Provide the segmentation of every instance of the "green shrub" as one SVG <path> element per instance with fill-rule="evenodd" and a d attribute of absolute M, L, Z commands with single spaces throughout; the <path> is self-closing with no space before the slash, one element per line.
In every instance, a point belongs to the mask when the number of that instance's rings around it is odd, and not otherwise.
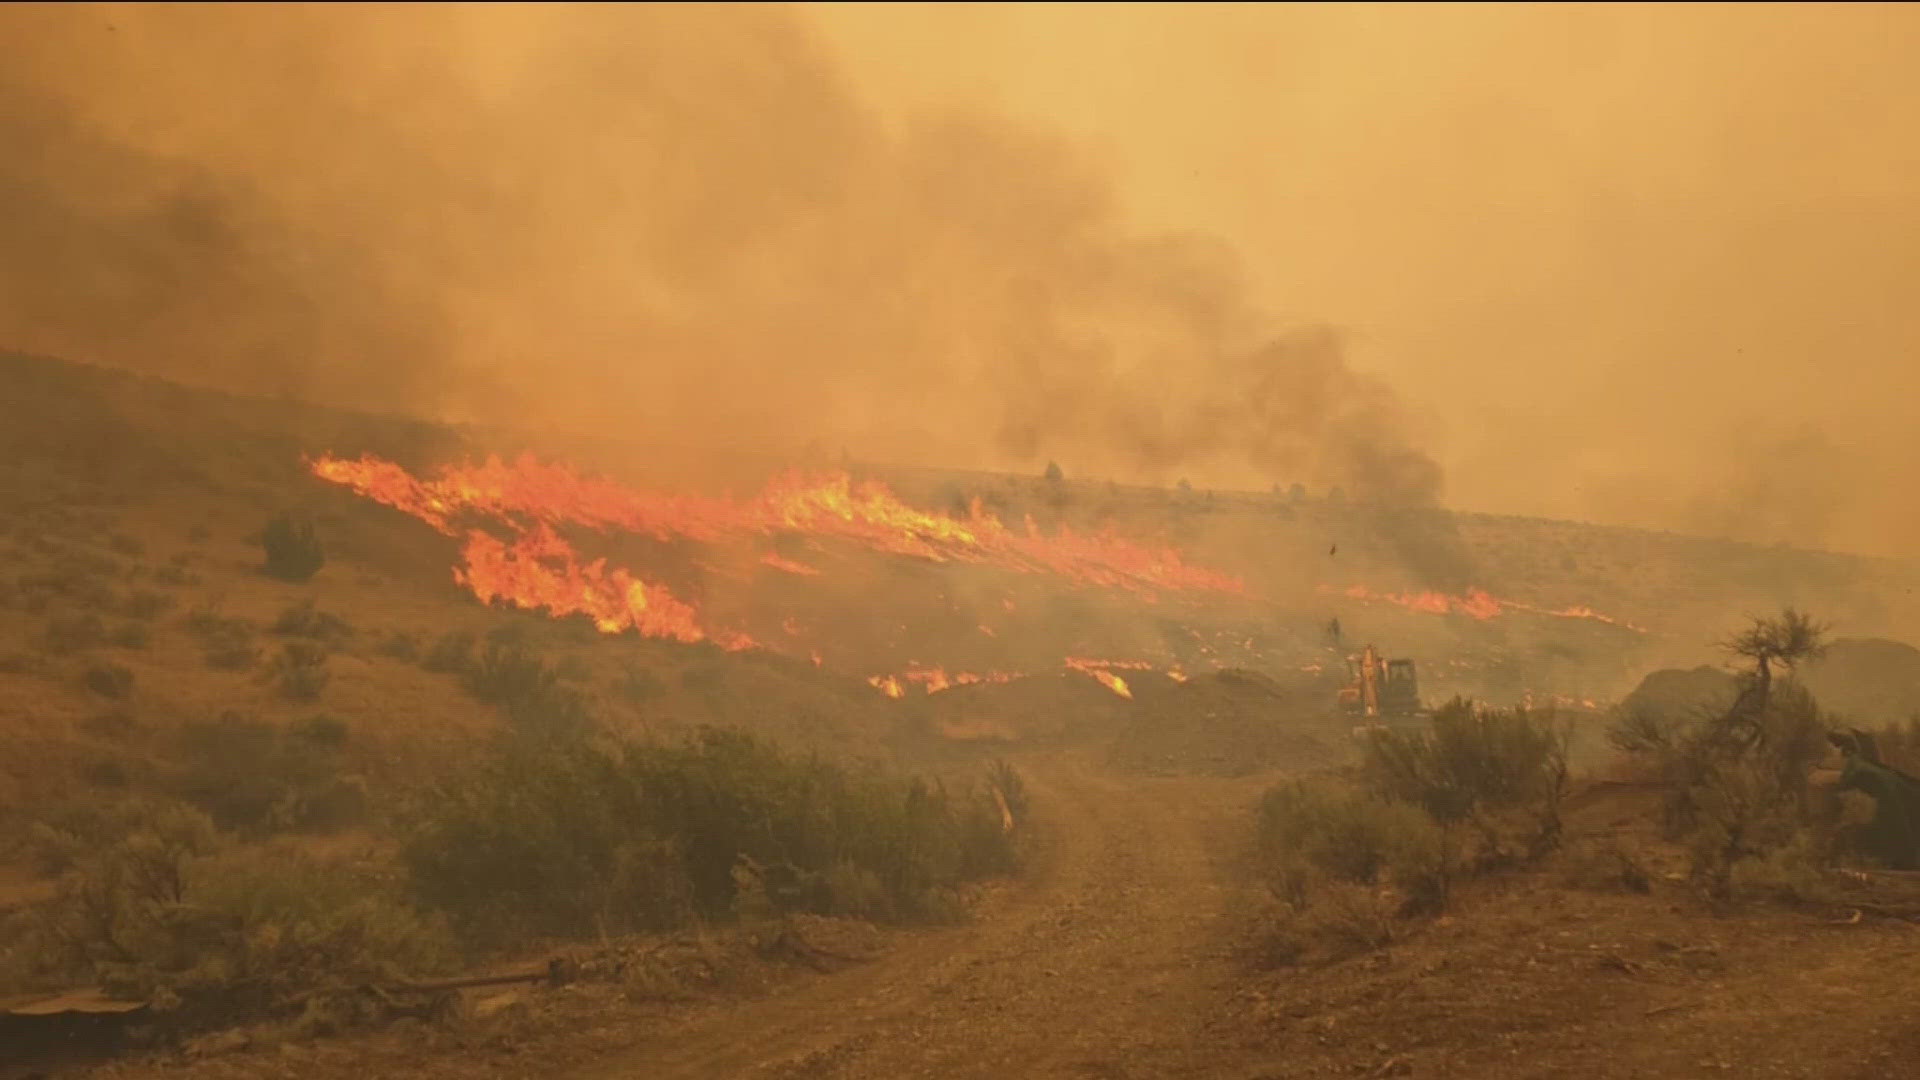
<path fill-rule="evenodd" d="M 215 606 L 195 608 L 185 620 L 185 626 L 202 644 L 207 665 L 218 670 L 243 671 L 252 668 L 259 658 L 259 650 L 255 643 L 255 626 L 245 618 L 221 616 Z"/>
<path fill-rule="evenodd" d="M 90 716 L 80 722 L 81 729 L 89 734 L 108 740 L 126 740 L 142 730 L 142 725 L 130 712 L 122 708 L 118 708 Z"/>
<path fill-rule="evenodd" d="M 1824 811 L 1811 796 L 1809 773 L 1828 752 L 1828 725 L 1812 695 L 1791 676 L 1795 664 L 1823 653 L 1825 629 L 1804 614 L 1789 608 L 1776 618 L 1755 618 L 1749 627 L 1722 644 L 1729 653 L 1753 666 L 1737 675 L 1734 700 L 1702 706 L 1690 715 L 1655 717 L 1637 709 L 1621 713 L 1609 733 L 1614 746 L 1668 783 L 1667 823 L 1670 834 L 1687 841 L 1693 856 L 1693 877 L 1716 900 L 1730 897 L 1742 862 L 1764 859 L 1819 825 Z M 1819 845 L 1830 853 L 1838 847 L 1829 836 Z"/>
<path fill-rule="evenodd" d="M 366 869 L 287 851 L 221 850 L 204 815 L 176 806 L 156 806 L 117 837 L 75 859 L 62 875 L 55 898 L 33 912 L 33 934 L 23 947 L 44 975 L 103 985 L 109 992 L 146 998 L 188 1027 L 285 1012 L 336 997 L 354 997 L 368 984 L 387 984 L 440 966 L 451 951 L 448 933 L 401 902 L 381 876 Z"/>
<path fill-rule="evenodd" d="M 23 846 L 17 853 L 44 875 L 57 876 L 79 865 L 87 855 L 115 844 L 151 822 L 164 818 L 179 826 L 178 816 L 181 812 L 196 820 L 204 815 L 176 803 L 147 797 L 102 800 L 76 796 L 43 809 L 27 827 Z"/>
<path fill-rule="evenodd" d="M 126 785 L 130 778 L 125 760 L 118 757 L 104 757 L 87 762 L 81 769 L 81 775 L 88 784 L 95 787 L 120 788 Z"/>
<path fill-rule="evenodd" d="M 324 551 L 311 521 L 283 514 L 269 520 L 259 540 L 265 556 L 263 570 L 270 576 L 295 583 L 309 581 L 322 567 L 325 561 Z"/>
<path fill-rule="evenodd" d="M 485 939 L 528 933 L 561 935 L 671 925 L 696 915 L 710 919 L 766 911 L 846 912 L 886 918 L 933 918 L 952 913 L 955 885 L 1014 868 L 1014 845 L 993 802 L 984 792 L 955 797 L 941 787 L 795 757 L 739 733 L 708 731 L 689 743 L 599 749 L 580 739 L 513 737 L 476 770 L 435 790 L 414 815 L 419 825 L 406 844 L 406 861 L 422 898 L 453 913 L 470 932 Z"/>
<path fill-rule="evenodd" d="M 283 731 L 272 724 L 227 712 L 216 719 L 191 722 L 181 730 L 179 756 L 182 765 L 173 787 L 181 797 L 206 811 L 223 828 L 256 835 L 277 831 L 327 832 L 349 826 L 364 816 L 366 800 L 365 782 L 347 772 L 341 746 L 314 739 L 310 726 Z"/>
<path fill-rule="evenodd" d="M 122 613 L 129 618 L 143 621 L 155 618 L 169 610 L 175 602 L 174 597 L 168 594 L 147 590 L 134 590 L 128 594 L 123 603 Z"/>
<path fill-rule="evenodd" d="M 639 791 L 617 760 L 578 744 L 546 743 L 503 749 L 473 771 L 442 784 L 424 801 L 404 856 L 419 895 L 430 905 L 452 913 L 469 934 L 484 940 L 669 926 L 684 916 L 678 902 L 687 892 L 677 856 L 665 847 L 667 840 L 651 830 Z"/>
<path fill-rule="evenodd" d="M 121 573 L 121 567 L 113 560 L 76 551 L 69 551 L 59 555 L 47 570 L 19 575 L 17 588 L 31 600 L 59 599 L 80 607 L 101 609 L 114 606 L 119 597 L 111 581 Z"/>
<path fill-rule="evenodd" d="M 1762 858 L 1794 838 L 1802 829 L 1798 801 L 1778 773 L 1758 755 L 1744 755 L 1711 763 L 1687 790 L 1691 828 L 1689 836 L 1693 876 L 1711 897 L 1723 900 L 1731 895 L 1736 869 L 1745 860 Z"/>
<path fill-rule="evenodd" d="M 636 705 L 648 704 L 658 698 L 667 689 L 664 680 L 655 672 L 637 665 L 630 665 L 623 671 L 619 685 L 619 693 L 629 702 Z"/>
<path fill-rule="evenodd" d="M 128 623 L 113 631 L 106 641 L 115 647 L 132 650 L 143 650 L 149 647 L 151 640 L 151 635 L 147 627 L 138 623 Z"/>
<path fill-rule="evenodd" d="M 1811 798 L 1807 775 L 1825 754 L 1827 726 L 1813 697 L 1792 679 L 1774 679 L 1762 704 L 1747 696 L 1728 709 L 1708 709 L 1656 722 L 1642 712 L 1620 714 L 1608 734 L 1616 747 L 1670 786 L 1664 812 L 1669 835 L 1686 841 L 1694 856 L 1693 876 L 1713 897 L 1726 898 L 1735 884 L 1737 863 L 1757 857 L 1815 824 L 1818 809 Z"/>
<path fill-rule="evenodd" d="M 420 658 L 420 647 L 418 637 L 412 633 L 396 631 L 389 634 L 376 646 L 376 651 L 379 655 L 410 664 Z"/>
<path fill-rule="evenodd" d="M 338 616 L 318 610 L 314 600 L 310 598 L 285 608 L 269 628 L 272 633 L 287 636 L 301 637 L 330 642 L 344 641 L 352 636 L 352 627 Z"/>
<path fill-rule="evenodd" d="M 113 699 L 123 699 L 131 693 L 134 682 L 134 673 L 123 665 L 108 663 L 89 666 L 83 676 L 84 685 L 96 694 Z"/>
<path fill-rule="evenodd" d="M 825 907 L 833 914 L 881 921 L 894 915 L 893 899 L 877 872 L 844 858 L 826 869 L 822 883 L 826 893 Z"/>
<path fill-rule="evenodd" d="M 1260 862 L 1273 896 L 1292 907 L 1305 910 L 1325 882 L 1397 888 L 1409 908 L 1436 908 L 1444 904 L 1451 862 L 1444 834 L 1418 807 L 1338 784 L 1291 782 L 1269 789 L 1258 807 L 1256 832 Z"/>
<path fill-rule="evenodd" d="M 1561 871 L 1567 884 L 1592 891 L 1647 893 L 1652 887 L 1652 875 L 1643 857 L 1630 848 L 1616 841 L 1596 840 L 1589 839 L 1569 845 L 1562 857 Z"/>
<path fill-rule="evenodd" d="M 463 684 L 476 699 L 500 708 L 511 724 L 522 731 L 571 734 L 584 730 L 590 723 L 582 694 L 562 682 L 561 671 L 522 646 L 490 643 L 469 661 L 463 673 Z"/>
<path fill-rule="evenodd" d="M 310 642 L 299 641 L 286 643 L 275 657 L 268 673 L 285 697 L 299 701 L 310 701 L 319 697 L 330 679 L 330 673 L 327 667 L 328 653 L 324 646 Z"/>
<path fill-rule="evenodd" d="M 461 630 L 446 632 L 436 639 L 422 661 L 423 668 L 428 671 L 443 674 L 463 674 L 472 664 L 477 641 L 476 636 L 470 631 Z"/>
<path fill-rule="evenodd" d="M 347 724 L 337 718 L 323 714 L 313 716 L 290 725 L 287 731 L 288 736 L 324 750 L 333 751 L 344 749 L 350 739 L 350 730 Z"/>
<path fill-rule="evenodd" d="M 1920 774 L 1920 716 L 1910 717 L 1904 724 L 1889 724 L 1872 734 L 1883 763 L 1911 774 Z"/>
<path fill-rule="evenodd" d="M 1491 864 L 1544 853 L 1557 845 L 1561 833 L 1560 808 L 1567 780 L 1566 736 L 1554 726 L 1550 714 L 1479 708 L 1458 697 L 1435 712 L 1426 731 L 1374 730 L 1363 743 L 1361 774 L 1367 788 L 1389 798 L 1419 806 L 1444 828 L 1462 824 L 1474 830 L 1481 840 L 1481 861 Z"/>
<path fill-rule="evenodd" d="M 79 614 L 55 616 L 48 621 L 43 638 L 44 648 L 53 653 L 69 653 L 87 650 L 103 644 L 107 639 L 107 631 L 104 623 L 96 614 Z"/>
<path fill-rule="evenodd" d="M 173 587 L 190 587 L 202 584 L 200 576 L 187 568 L 183 562 L 177 560 L 155 570 L 153 576 L 156 583 Z"/>
<path fill-rule="evenodd" d="M 1025 822 L 1029 809 L 1029 797 L 1023 780 L 1019 773 L 1005 760 L 996 758 L 988 764 L 987 784 L 990 791 L 997 793 L 1004 804 L 1010 817 L 1016 822 Z"/>

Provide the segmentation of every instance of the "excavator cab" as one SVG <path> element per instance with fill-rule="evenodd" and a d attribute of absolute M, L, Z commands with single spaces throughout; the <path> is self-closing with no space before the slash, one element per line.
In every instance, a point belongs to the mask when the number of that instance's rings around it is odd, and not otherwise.
<path fill-rule="evenodd" d="M 1407 717 L 1418 715 L 1420 708 L 1415 662 L 1408 658 L 1384 660 L 1371 644 L 1362 651 L 1347 658 L 1352 682 L 1338 693 L 1338 701 L 1344 713 L 1355 718 Z"/>

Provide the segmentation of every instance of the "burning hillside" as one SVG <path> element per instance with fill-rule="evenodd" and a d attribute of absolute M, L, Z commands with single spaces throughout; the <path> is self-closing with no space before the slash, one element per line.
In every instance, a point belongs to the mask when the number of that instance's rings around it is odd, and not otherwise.
<path fill-rule="evenodd" d="M 382 458 L 322 456 L 309 462 L 312 474 L 409 515 L 459 544 L 454 579 L 478 599 L 561 617 L 584 616 L 600 630 L 739 649 L 761 647 L 864 674 L 876 690 L 895 698 L 1050 671 L 1075 671 L 1122 697 L 1131 695 L 1125 672 L 1225 666 L 1292 663 L 1316 642 L 1276 633 L 1264 612 L 1273 606 L 1239 574 L 1199 564 L 1175 545 L 1058 523 L 1044 528 L 1028 516 L 1014 527 L 972 497 L 964 512 L 941 513 L 914 506 L 882 482 L 838 472 L 778 474 L 750 497 L 678 493 L 643 488 L 530 457 L 450 466 L 424 477 Z M 1320 586 L 1321 594 L 1431 614 L 1465 614 L 1478 621 L 1516 612 L 1625 625 L 1584 607 L 1552 608 L 1470 592 L 1463 597 Z"/>
<path fill-rule="evenodd" d="M 1460 596 L 1431 591 L 1411 592 L 1379 592 L 1359 584 L 1337 591 L 1339 595 L 1366 603 L 1381 602 L 1394 604 L 1409 610 L 1441 615 L 1464 614 L 1482 622 L 1512 611 L 1556 618 L 1591 620 L 1643 633 L 1644 629 L 1633 624 L 1601 613 L 1583 604 L 1554 608 L 1492 596 L 1483 590 L 1473 589 Z M 1323 588 L 1323 592 L 1336 592 L 1330 588 Z"/>
<path fill-rule="evenodd" d="M 1038 578 L 1050 589 L 1091 589 L 1154 605 L 1167 595 L 1238 597 L 1247 592 L 1240 577 L 1193 565 L 1171 546 L 1140 542 L 1110 532 L 1090 536 L 1065 528 L 1044 532 L 1030 519 L 1014 529 L 975 502 L 964 517 L 930 512 L 907 505 L 884 484 L 839 473 L 779 475 L 750 499 L 646 491 L 533 459 L 444 468 L 436 478 L 420 479 L 392 462 L 369 456 L 354 460 L 325 456 L 309 463 L 315 475 L 408 514 L 462 544 L 454 579 L 480 599 L 565 617 L 583 615 L 601 630 L 742 648 L 758 645 L 818 657 L 817 629 L 789 603 L 770 634 L 767 607 L 834 578 L 859 574 L 846 555 L 858 553 L 956 569 L 974 568 L 1006 578 Z M 1007 675 L 949 674 L 940 667 L 916 667 L 874 679 L 876 687 L 897 697 L 903 684 L 919 684 L 931 692 L 967 682 L 1004 680 Z M 752 577 L 746 609 L 729 617 L 698 600 L 714 577 Z M 645 545 L 648 566 L 629 566 L 582 554 L 575 540 L 625 539 Z M 1016 615 L 1020 605 L 1009 595 L 997 605 L 1000 615 Z M 993 626 L 977 620 L 971 628 L 982 638 L 999 637 Z M 761 567 L 785 581 L 767 584 Z"/>

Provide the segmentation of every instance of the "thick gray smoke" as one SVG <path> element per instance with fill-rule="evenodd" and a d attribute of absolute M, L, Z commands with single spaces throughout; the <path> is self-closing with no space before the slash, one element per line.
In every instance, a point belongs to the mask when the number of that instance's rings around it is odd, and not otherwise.
<path fill-rule="evenodd" d="M 1433 506 L 1442 482 L 1389 387 L 1349 369 L 1331 332 L 1276 334 L 1223 245 L 1193 238 L 1140 236 L 1123 227 L 1106 179 L 1064 141 L 981 113 L 948 112 L 893 126 L 868 113 L 793 14 L 762 7 L 106 7 L 9 7 L 0 18 L 0 344 L 234 387 L 436 414 L 554 424 L 646 440 L 790 449 L 818 439 L 875 459 L 1028 468 L 1051 457 L 1082 474 L 1213 483 L 1302 482 L 1390 505 Z"/>

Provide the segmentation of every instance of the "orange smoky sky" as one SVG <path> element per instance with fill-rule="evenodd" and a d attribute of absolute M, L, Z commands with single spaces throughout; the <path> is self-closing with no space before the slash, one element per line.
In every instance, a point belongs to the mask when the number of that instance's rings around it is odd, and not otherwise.
<path fill-rule="evenodd" d="M 1300 482 L 1394 501 L 1589 519 L 1881 553 L 1920 554 L 1920 513 L 1907 498 L 1920 457 L 1920 315 L 1920 9 L 1896 6 L 387 6 L 105 6 L 17 6 L 1 11 L 0 345 L 348 404 L 787 453 L 812 445 L 905 462 L 1028 469 L 1056 459 L 1073 475 L 1247 486 Z"/>
<path fill-rule="evenodd" d="M 1354 365 L 1381 374 L 1421 411 L 1453 504 L 1912 554 L 1920 547 L 1920 515 L 1909 496 L 1920 454 L 1920 9 L 1902 5 L 1557 5 L 1125 5 L 1088 13 L 1075 5 L 822 7 L 813 13 L 867 95 L 903 111 L 961 97 L 1055 128 L 1093 148 L 1113 175 L 1130 217 L 1151 227 L 1193 227 L 1232 239 L 1263 301 L 1291 317 L 1341 327 Z"/>

